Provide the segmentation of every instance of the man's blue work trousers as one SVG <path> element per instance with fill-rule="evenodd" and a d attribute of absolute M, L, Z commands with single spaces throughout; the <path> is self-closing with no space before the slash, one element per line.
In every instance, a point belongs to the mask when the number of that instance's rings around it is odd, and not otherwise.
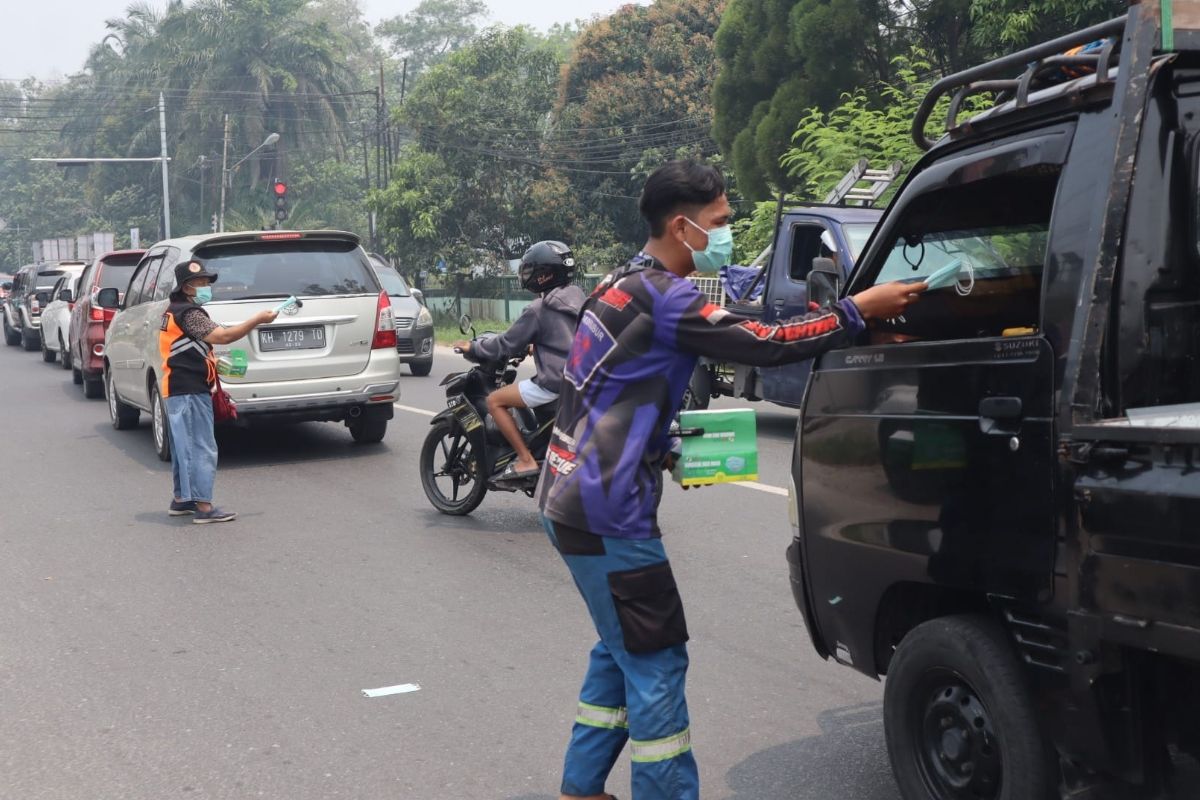
<path fill-rule="evenodd" d="M 607 777 L 628 740 L 631 746 L 633 800 L 698 800 L 700 779 L 692 750 L 684 681 L 688 665 L 686 627 L 678 594 L 660 539 L 632 540 L 600 536 L 564 527 L 542 518 L 547 534 L 563 557 L 588 608 L 600 639 L 592 650 L 567 753 L 561 790 L 562 794 L 586 796 L 604 793 Z"/>

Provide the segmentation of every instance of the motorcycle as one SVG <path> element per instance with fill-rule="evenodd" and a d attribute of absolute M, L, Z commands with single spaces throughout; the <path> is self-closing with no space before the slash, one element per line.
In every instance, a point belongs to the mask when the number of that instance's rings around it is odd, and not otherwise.
<path fill-rule="evenodd" d="M 434 418 L 421 450 L 419 466 L 422 486 L 431 504 L 445 514 L 459 516 L 468 514 L 480 505 L 488 491 L 522 492 L 533 498 L 538 476 L 507 481 L 497 479 L 517 455 L 497 428 L 488 411 L 486 399 L 491 392 L 516 381 L 517 368 L 525 356 L 482 361 L 463 353 L 475 365 L 469 370 L 448 375 L 440 384 L 446 390 L 447 408 Z M 557 410 L 557 402 L 533 409 L 512 409 L 533 457 L 540 462 L 545 458 Z M 479 339 L 468 315 L 460 319 L 459 330 L 473 339 Z"/>

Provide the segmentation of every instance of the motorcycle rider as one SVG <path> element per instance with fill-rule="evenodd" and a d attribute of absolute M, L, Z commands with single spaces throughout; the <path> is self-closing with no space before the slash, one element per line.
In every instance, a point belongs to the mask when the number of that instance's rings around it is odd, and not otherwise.
<path fill-rule="evenodd" d="M 505 386 L 491 393 L 487 398 L 488 410 L 498 429 L 513 448 L 518 456 L 497 479 L 508 481 L 535 477 L 541 469 L 530 451 L 510 411 L 514 408 L 535 408 L 558 400 L 566 358 L 574 337 L 576 322 L 585 298 L 583 291 L 572 282 L 575 275 L 575 260 L 568 246 L 560 241 L 541 241 L 531 246 L 522 257 L 518 273 L 522 287 L 538 296 L 504 334 L 468 342 L 460 342 L 455 345 L 476 360 L 494 360 L 522 353 L 532 345 L 536 374 L 533 378 Z"/>

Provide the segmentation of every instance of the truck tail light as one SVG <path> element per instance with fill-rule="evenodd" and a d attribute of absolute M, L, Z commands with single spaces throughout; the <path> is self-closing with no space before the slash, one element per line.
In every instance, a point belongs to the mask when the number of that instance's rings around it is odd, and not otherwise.
<path fill-rule="evenodd" d="M 395 349 L 397 345 L 393 310 L 387 292 L 380 291 L 377 308 L 376 328 L 372 345 L 372 349 Z"/>

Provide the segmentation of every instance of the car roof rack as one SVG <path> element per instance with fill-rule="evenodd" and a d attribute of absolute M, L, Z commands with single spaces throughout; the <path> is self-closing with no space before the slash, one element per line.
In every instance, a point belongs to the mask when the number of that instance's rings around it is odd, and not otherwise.
<path fill-rule="evenodd" d="M 1037 78 L 1063 69 L 1082 68 L 1095 71 L 1095 81 L 1088 83 L 1089 87 L 1097 87 L 1110 83 L 1110 67 L 1116 63 L 1112 57 L 1118 50 L 1129 18 L 1125 15 L 948 76 L 935 83 L 923 100 L 914 119 L 912 133 L 915 143 L 923 150 L 930 150 L 937 142 L 926 135 L 928 122 L 941 98 L 952 93 L 945 124 L 946 133 L 959 129 L 958 116 L 966 100 L 973 95 L 991 93 L 996 97 L 995 106 L 1012 103 L 1003 113 L 1026 108 L 1038 102 L 1030 103 L 1030 90 Z M 1104 40 L 1104 44 L 1098 52 L 1065 55 L 1066 51 Z"/>

